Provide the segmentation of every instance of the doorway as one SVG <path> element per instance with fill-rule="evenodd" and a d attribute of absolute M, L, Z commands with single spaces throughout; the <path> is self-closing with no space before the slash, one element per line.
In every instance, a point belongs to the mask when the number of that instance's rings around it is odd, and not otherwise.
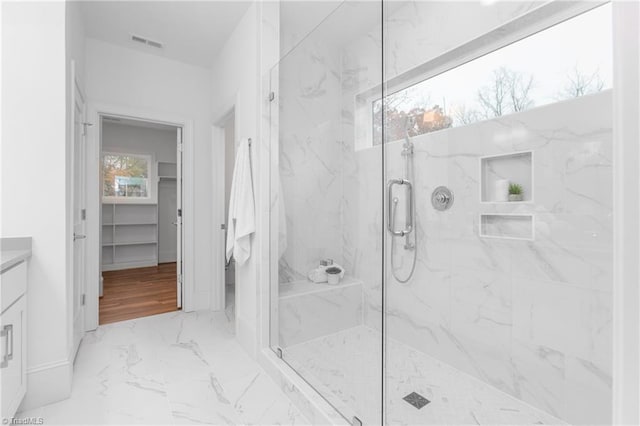
<path fill-rule="evenodd" d="M 182 159 L 181 148 L 182 128 L 172 125 L 117 116 L 103 115 L 100 119 L 101 160 L 100 165 L 101 180 L 100 191 L 100 271 L 99 325 L 179 310 L 182 304 Z"/>

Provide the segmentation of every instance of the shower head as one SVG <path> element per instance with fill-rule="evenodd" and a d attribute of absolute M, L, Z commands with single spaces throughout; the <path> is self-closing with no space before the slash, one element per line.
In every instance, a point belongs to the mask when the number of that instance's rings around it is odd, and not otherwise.
<path fill-rule="evenodd" d="M 407 132 L 415 126 L 415 117 L 410 115 L 408 115 L 405 117 L 404 126 L 405 132 Z"/>
<path fill-rule="evenodd" d="M 410 135 L 409 131 L 414 129 L 415 123 L 415 117 L 407 115 L 405 118 L 404 126 L 405 130 L 405 141 L 403 145 L 404 149 L 403 150 L 402 155 L 409 155 L 413 153 L 413 145 L 410 139 L 411 135 Z"/>

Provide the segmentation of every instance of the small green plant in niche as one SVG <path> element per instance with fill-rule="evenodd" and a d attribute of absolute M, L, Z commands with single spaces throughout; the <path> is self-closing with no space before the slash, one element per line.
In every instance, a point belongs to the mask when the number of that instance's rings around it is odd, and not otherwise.
<path fill-rule="evenodd" d="M 509 201 L 523 201 L 523 189 L 521 185 L 516 183 L 511 183 L 510 182 L 508 192 L 509 190 Z"/>

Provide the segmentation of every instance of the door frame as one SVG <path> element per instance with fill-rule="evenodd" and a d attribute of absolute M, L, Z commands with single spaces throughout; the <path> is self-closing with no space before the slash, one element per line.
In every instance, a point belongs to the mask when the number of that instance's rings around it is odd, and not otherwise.
<path fill-rule="evenodd" d="M 228 120 L 235 115 L 235 104 L 224 111 L 212 127 L 212 172 L 213 185 L 212 208 L 213 224 L 212 228 L 213 256 L 212 269 L 213 285 L 211 303 L 211 309 L 215 311 L 225 310 L 226 300 L 226 279 L 225 275 L 226 255 L 226 232 L 221 228 L 221 224 L 225 224 L 227 220 L 225 216 L 225 170 L 226 166 L 225 157 L 225 126 Z M 234 137 L 237 137 L 237 120 L 234 119 Z M 237 283 L 237 276 L 235 282 Z"/>
<path fill-rule="evenodd" d="M 80 339 L 75 342 L 76 330 L 76 319 L 74 315 L 76 269 L 75 260 L 75 246 L 76 242 L 73 236 L 75 232 L 75 205 L 76 201 L 75 190 L 76 175 L 75 170 L 75 151 L 77 143 L 75 130 L 76 120 L 86 124 L 87 110 L 87 98 L 77 72 L 77 64 L 75 60 L 71 60 L 70 67 L 70 94 L 71 104 L 69 133 L 71 141 L 70 148 L 70 164 L 69 175 L 71 180 L 69 189 L 70 193 L 70 203 L 69 228 L 72 234 L 71 239 L 71 251 L 70 284 L 68 293 L 69 313 L 69 359 L 74 360 L 86 330 L 86 305 L 82 305 L 81 322 Z M 84 244 L 82 249 L 84 260 L 81 271 L 82 278 L 81 293 L 86 296 L 87 280 L 88 276 L 86 267 L 87 249 L 86 241 L 80 241 Z M 85 143 L 83 163 L 85 183 L 84 194 L 84 206 L 86 210 L 86 174 L 87 130 L 88 126 L 84 125 L 83 134 L 80 139 L 80 143 Z M 78 95 L 81 99 L 83 104 L 82 117 L 76 117 L 76 102 Z M 86 234 L 86 220 L 83 227 Z"/>
<path fill-rule="evenodd" d="M 101 220 L 100 173 L 100 163 L 102 142 L 101 116 L 110 116 L 164 124 L 182 128 L 183 153 L 182 184 L 183 231 L 182 246 L 183 265 L 182 310 L 186 312 L 194 311 L 195 302 L 193 298 L 195 287 L 194 251 L 194 173 L 194 127 L 192 119 L 156 111 L 120 105 L 109 104 L 88 100 L 87 122 L 92 123 L 87 135 L 86 163 L 87 179 L 86 202 L 87 214 L 86 229 L 87 233 L 86 244 L 87 249 L 86 264 L 87 275 L 86 288 L 85 323 L 86 330 L 95 330 L 99 324 L 99 291 L 101 272 L 100 268 Z"/>

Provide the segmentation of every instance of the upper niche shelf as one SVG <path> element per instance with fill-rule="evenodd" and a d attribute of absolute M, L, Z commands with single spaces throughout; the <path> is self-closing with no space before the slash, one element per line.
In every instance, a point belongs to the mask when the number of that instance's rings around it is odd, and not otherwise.
<path fill-rule="evenodd" d="M 529 202 L 533 202 L 533 174 L 532 172 L 533 154 L 530 150 L 523 152 L 518 152 L 481 157 L 480 174 L 480 178 L 481 202 L 492 203 L 508 203 Z M 508 184 L 519 184 L 523 189 L 521 201 L 509 201 Z"/>
<path fill-rule="evenodd" d="M 158 179 L 175 179 L 177 174 L 177 163 L 162 162 L 158 162 Z"/>

